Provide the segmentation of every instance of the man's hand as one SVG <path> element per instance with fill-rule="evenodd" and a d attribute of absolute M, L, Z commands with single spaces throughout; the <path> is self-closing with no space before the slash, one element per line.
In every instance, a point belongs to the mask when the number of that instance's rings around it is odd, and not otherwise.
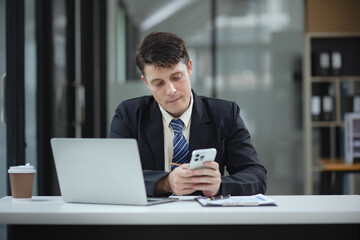
<path fill-rule="evenodd" d="M 191 170 L 188 170 L 193 172 L 192 178 L 191 182 L 193 183 L 193 187 L 194 189 L 203 191 L 204 195 L 208 197 L 211 197 L 215 195 L 219 192 L 221 181 L 221 175 L 219 171 L 219 166 L 217 162 L 204 162 L 204 166 L 208 168 Z"/>
<path fill-rule="evenodd" d="M 194 184 L 192 183 L 192 179 L 193 175 L 192 171 L 188 169 L 189 165 L 190 164 L 184 164 L 179 167 L 175 168 L 169 175 L 168 178 L 170 189 L 171 192 L 176 195 L 185 195 L 190 194 L 196 191 L 197 190 L 193 188 Z"/>
<path fill-rule="evenodd" d="M 203 191 L 204 195 L 208 197 L 214 196 L 219 192 L 221 181 L 221 175 L 219 171 L 219 166 L 217 162 L 205 162 L 204 165 L 209 168 L 192 170 L 188 169 L 189 164 L 185 164 L 175 169 L 166 177 L 158 182 L 155 189 L 157 193 L 171 192 L 176 195 L 185 195 L 190 194 L 198 190 Z"/>

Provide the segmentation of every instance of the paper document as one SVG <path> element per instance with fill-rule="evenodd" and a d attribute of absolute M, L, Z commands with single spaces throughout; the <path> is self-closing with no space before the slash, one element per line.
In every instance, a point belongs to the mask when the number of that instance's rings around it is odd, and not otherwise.
<path fill-rule="evenodd" d="M 225 198 L 212 200 L 214 199 L 204 197 L 196 198 L 197 201 L 203 206 L 225 206 L 223 207 L 230 206 L 228 207 L 237 206 L 277 206 L 274 200 L 262 194 L 256 194 L 258 195 L 246 196 L 233 196 Z"/>

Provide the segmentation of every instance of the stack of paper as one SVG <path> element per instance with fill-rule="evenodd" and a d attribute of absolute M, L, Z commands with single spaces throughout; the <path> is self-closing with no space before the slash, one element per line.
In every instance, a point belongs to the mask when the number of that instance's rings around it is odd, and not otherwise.
<path fill-rule="evenodd" d="M 262 194 L 256 194 L 258 195 L 246 196 L 233 196 L 226 198 L 218 199 L 220 198 L 215 198 L 215 199 L 203 197 L 196 198 L 197 201 L 203 206 L 234 206 L 277 206 L 274 200 Z"/>

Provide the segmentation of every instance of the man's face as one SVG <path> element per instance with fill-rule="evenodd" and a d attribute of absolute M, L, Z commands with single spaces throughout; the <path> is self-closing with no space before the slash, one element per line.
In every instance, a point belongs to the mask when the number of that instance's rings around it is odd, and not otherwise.
<path fill-rule="evenodd" d="M 142 76 L 142 79 L 146 84 L 155 99 L 160 105 L 164 109 L 170 114 L 174 117 L 180 117 L 187 109 L 189 107 L 191 95 L 191 90 L 190 77 L 192 73 L 192 62 L 193 61 L 189 60 L 189 68 L 183 63 L 181 62 L 169 68 L 158 67 L 153 65 L 147 64 L 144 68 L 144 72 L 146 76 Z"/>

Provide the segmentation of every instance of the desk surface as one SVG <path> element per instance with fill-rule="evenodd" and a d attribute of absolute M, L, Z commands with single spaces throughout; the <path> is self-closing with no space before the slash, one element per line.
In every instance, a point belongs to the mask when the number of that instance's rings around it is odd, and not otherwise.
<path fill-rule="evenodd" d="M 64 224 L 125 225 L 183 225 L 212 224 L 216 225 L 235 224 L 325 224 L 360 223 L 360 195 L 334 195 L 330 196 L 268 196 L 275 200 L 278 206 L 256 207 L 203 207 L 195 201 L 180 201 L 150 206 L 135 206 L 64 203 L 61 197 L 47 197 L 35 196 L 29 201 L 14 201 L 8 196 L 0 199 L 0 224 Z"/>
<path fill-rule="evenodd" d="M 329 171 L 356 172 L 360 171 L 360 163 L 346 164 L 344 159 L 334 158 L 336 159 L 325 158 L 321 158 L 320 161 L 321 165 L 324 170 L 325 171 Z"/>

